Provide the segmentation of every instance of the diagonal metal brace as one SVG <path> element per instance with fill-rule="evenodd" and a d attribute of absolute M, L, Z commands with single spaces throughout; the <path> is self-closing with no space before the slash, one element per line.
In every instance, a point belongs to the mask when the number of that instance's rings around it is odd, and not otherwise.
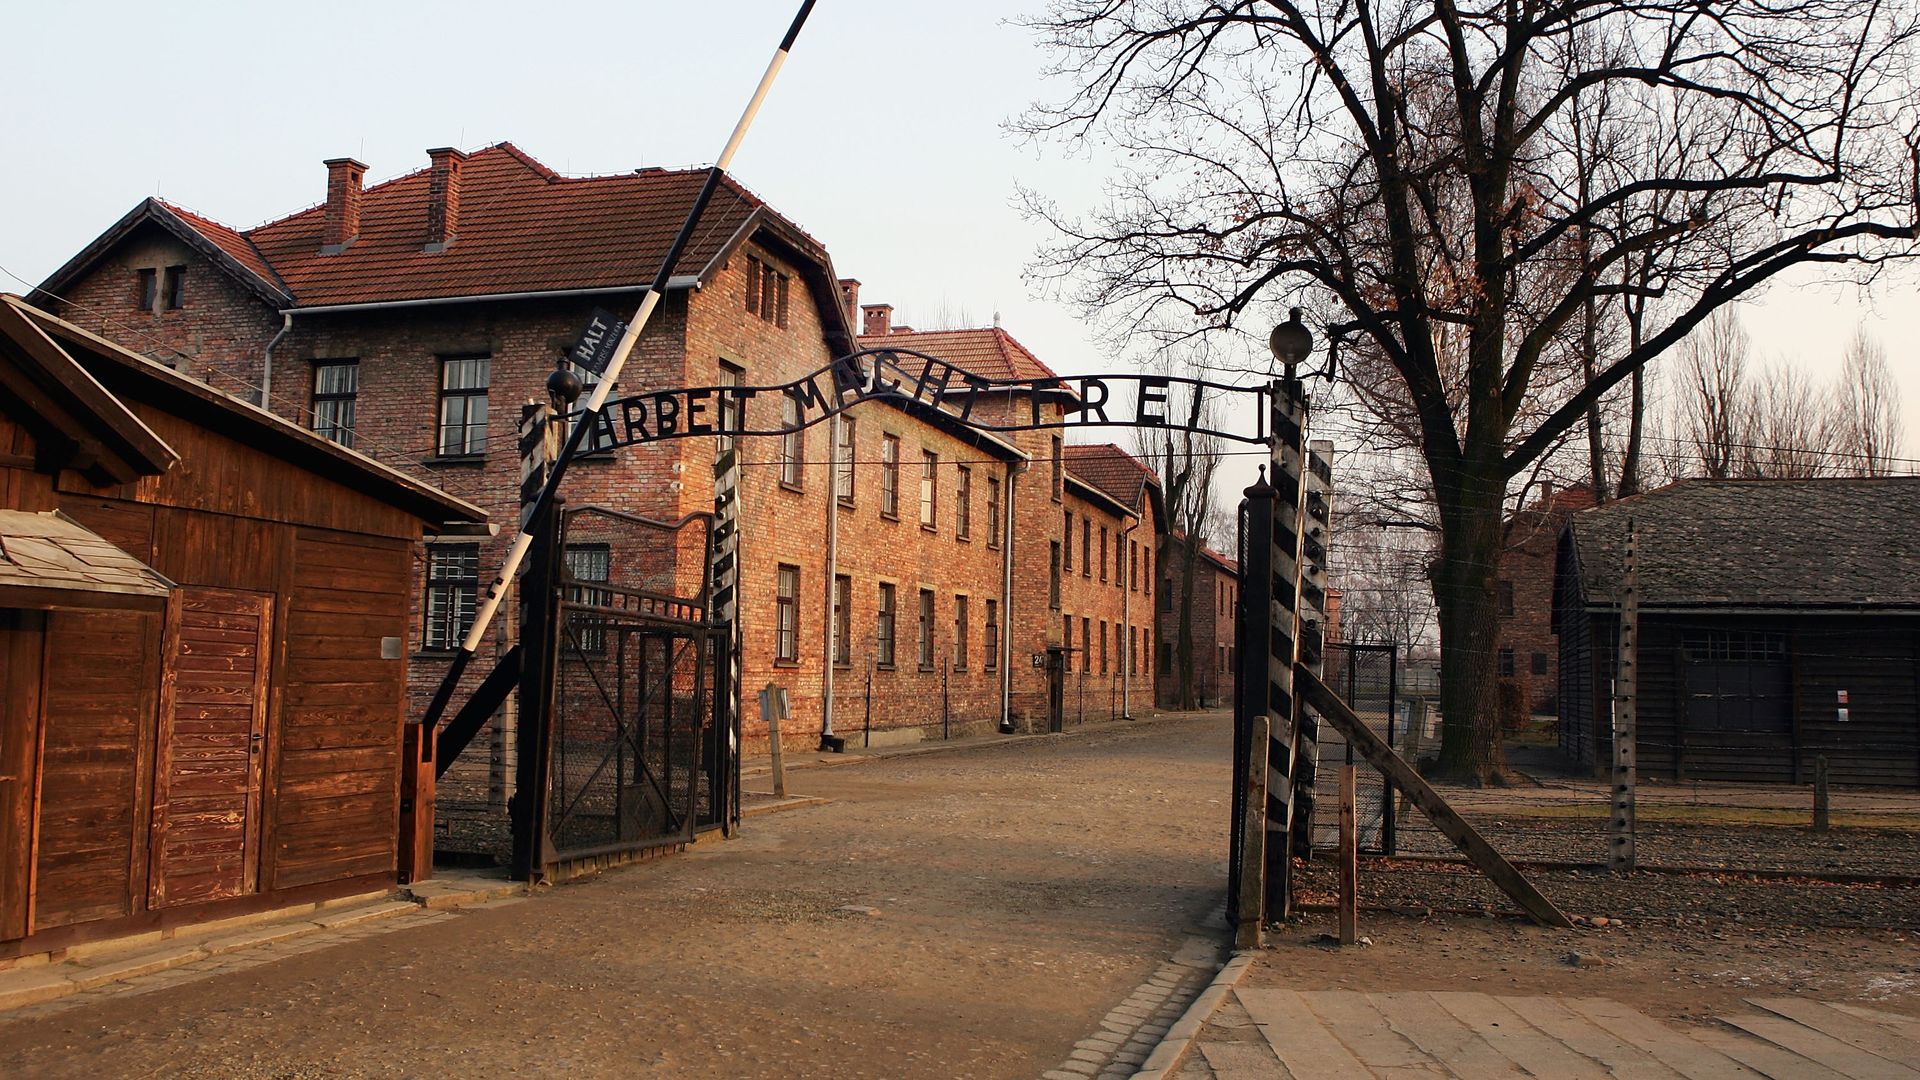
<path fill-rule="evenodd" d="M 436 778 L 443 777 L 477 732 L 499 708 L 518 685 L 521 672 L 521 646 L 517 643 L 503 656 L 459 712 L 439 732 L 434 745 Z"/>
<path fill-rule="evenodd" d="M 1350 744 L 1394 786 L 1404 793 L 1469 860 L 1536 922 L 1548 927 L 1570 928 L 1570 920 L 1450 806 L 1440 794 L 1356 715 L 1350 707 L 1303 665 L 1295 665 L 1294 686 L 1307 703 L 1340 730 Z"/>

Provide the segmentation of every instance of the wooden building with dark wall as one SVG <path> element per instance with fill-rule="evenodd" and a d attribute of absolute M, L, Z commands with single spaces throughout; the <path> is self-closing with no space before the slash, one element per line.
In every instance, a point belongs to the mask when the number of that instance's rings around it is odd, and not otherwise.
<path fill-rule="evenodd" d="M 482 526 L 480 510 L 29 306 L 15 297 L 0 295 L 0 960 L 88 940 L 382 888 L 396 883 L 410 594 L 422 533 Z"/>
<path fill-rule="evenodd" d="M 1559 546 L 1553 619 L 1560 657 L 1561 747 L 1572 761 L 1601 769 L 1610 765 L 1614 676 L 1628 523 L 1632 521 L 1639 600 L 1638 771 L 1657 778 L 1794 783 L 1812 782 L 1816 759 L 1825 756 L 1836 784 L 1920 787 L 1920 542 L 1912 528 L 1920 516 L 1920 477 L 1860 479 L 1688 481 L 1572 516 Z"/>

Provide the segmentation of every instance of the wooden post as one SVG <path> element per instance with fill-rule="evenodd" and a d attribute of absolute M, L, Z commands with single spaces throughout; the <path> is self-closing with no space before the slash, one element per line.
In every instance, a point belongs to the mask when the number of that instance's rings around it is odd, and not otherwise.
<path fill-rule="evenodd" d="M 1616 669 L 1613 756 L 1613 792 L 1610 828 L 1609 869 L 1618 872 L 1631 872 L 1636 866 L 1635 837 L 1635 811 L 1637 720 L 1637 628 L 1638 614 L 1635 522 L 1627 521 Z"/>
<path fill-rule="evenodd" d="M 786 794 L 780 728 L 780 721 L 785 718 L 787 706 L 786 691 L 769 681 L 758 696 L 761 716 L 768 726 L 770 745 L 770 757 L 773 779 L 773 792 L 776 797 L 784 798 Z"/>
<path fill-rule="evenodd" d="M 1477 868 L 1541 925 L 1568 928 L 1571 922 L 1446 802 L 1440 794 L 1356 715 L 1348 704 L 1309 671 L 1296 671 L 1295 686 L 1311 705 L 1345 737 L 1354 750 L 1382 774 L 1385 780 L 1407 794 L 1443 835 L 1453 842 Z"/>
<path fill-rule="evenodd" d="M 1341 767 L 1339 795 L 1339 941 L 1343 946 L 1357 943 L 1358 869 L 1357 864 L 1358 848 L 1357 827 L 1356 766 L 1347 763 Z"/>
<path fill-rule="evenodd" d="M 1265 714 L 1255 713 L 1248 717 L 1248 753 L 1241 781 L 1248 793 L 1240 826 L 1242 837 L 1236 906 L 1235 949 L 1258 949 L 1262 944 L 1264 920 L 1263 903 L 1265 892 L 1264 879 L 1268 834 L 1265 828 L 1267 809 L 1263 794 L 1268 769 L 1269 721 Z"/>
<path fill-rule="evenodd" d="M 432 750 L 423 746 L 426 730 L 421 724 L 409 723 L 403 726 L 403 766 L 401 774 L 399 847 L 397 855 L 399 884 L 409 884 L 426 880 L 432 876 L 433 864 L 436 769 Z"/>
<path fill-rule="evenodd" d="M 1829 801 L 1828 761 L 1825 755 L 1816 756 L 1815 767 L 1813 816 L 1813 830 L 1822 834 L 1830 830 Z"/>

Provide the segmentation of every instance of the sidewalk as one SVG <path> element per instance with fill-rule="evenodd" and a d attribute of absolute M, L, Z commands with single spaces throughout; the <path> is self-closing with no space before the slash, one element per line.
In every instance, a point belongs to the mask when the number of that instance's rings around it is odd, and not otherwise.
<path fill-rule="evenodd" d="M 82 995 L 133 992 L 177 984 L 393 930 L 435 921 L 458 908 L 513 902 L 526 893 L 526 888 L 499 875 L 451 870 L 424 882 L 393 890 L 368 893 L 77 946 L 64 950 L 56 961 L 44 955 L 24 957 L 15 966 L 0 971 L 0 1013 Z"/>
<path fill-rule="evenodd" d="M 1142 1080 L 1266 1080 L 1410 1076 L 1508 1077 L 1811 1078 L 1920 1077 L 1920 1023 L 1911 994 L 1887 989 L 1883 973 L 1905 967 L 1905 936 L 1884 940 L 1885 956 L 1814 982 L 1804 968 L 1832 968 L 1820 939 L 1796 938 L 1790 956 L 1770 966 L 1766 933 L 1710 956 L 1697 939 L 1678 952 L 1663 948 L 1655 929 L 1550 931 L 1503 919 L 1369 919 L 1361 946 L 1337 947 L 1327 942 L 1331 921 L 1317 914 L 1270 932 L 1265 948 L 1237 953 L 1137 1075 Z"/>

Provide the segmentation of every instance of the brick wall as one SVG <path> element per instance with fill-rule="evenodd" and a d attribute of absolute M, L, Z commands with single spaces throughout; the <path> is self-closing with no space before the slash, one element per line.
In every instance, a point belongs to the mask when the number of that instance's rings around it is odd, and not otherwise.
<path fill-rule="evenodd" d="M 1202 553 L 1195 561 L 1192 598 L 1187 597 L 1184 582 L 1185 539 L 1169 535 L 1163 539 L 1159 574 L 1163 589 L 1168 589 L 1166 605 L 1160 608 L 1157 663 L 1156 694 L 1161 704 L 1170 706 L 1178 702 L 1178 653 L 1179 613 L 1183 608 L 1191 611 L 1193 688 L 1197 700 L 1209 707 L 1226 703 L 1232 691 L 1233 673 L 1229 664 L 1234 655 L 1234 608 L 1240 589 L 1239 578 Z"/>

